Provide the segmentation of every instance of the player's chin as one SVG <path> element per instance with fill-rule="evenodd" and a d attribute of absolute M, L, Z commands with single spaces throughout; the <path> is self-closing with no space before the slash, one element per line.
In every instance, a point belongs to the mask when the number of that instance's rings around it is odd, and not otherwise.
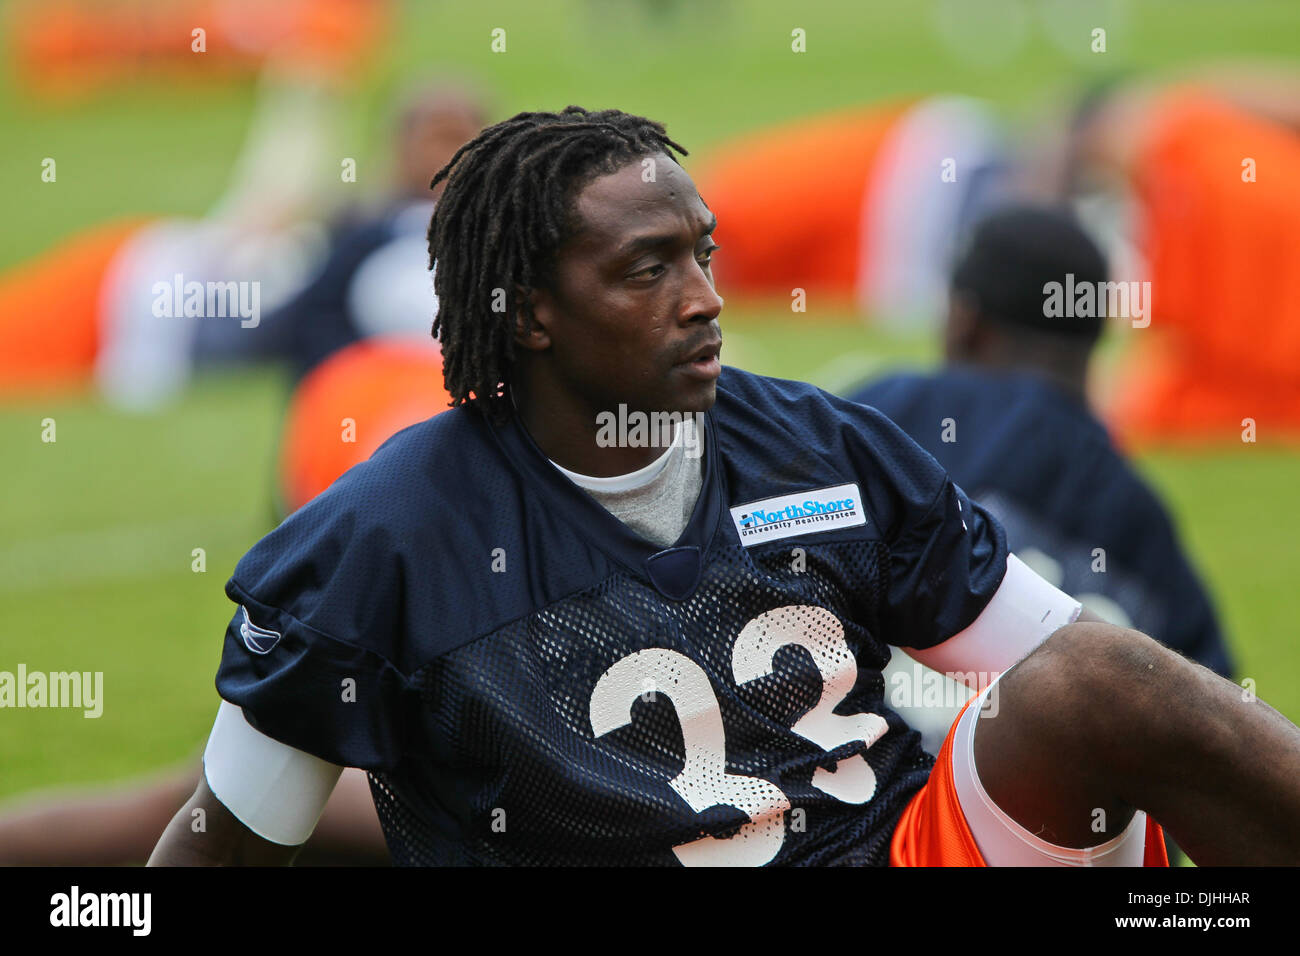
<path fill-rule="evenodd" d="M 702 413 L 707 411 L 715 404 L 717 381 L 722 368 L 714 359 L 712 366 L 701 363 L 685 363 L 673 366 L 670 375 L 670 400 L 664 409 L 685 414 Z"/>
<path fill-rule="evenodd" d="M 685 415 L 690 415 L 707 412 L 714 404 L 716 400 L 716 382 L 697 384 L 689 389 L 679 389 L 675 391 L 670 399 L 661 405 L 662 410 Z"/>

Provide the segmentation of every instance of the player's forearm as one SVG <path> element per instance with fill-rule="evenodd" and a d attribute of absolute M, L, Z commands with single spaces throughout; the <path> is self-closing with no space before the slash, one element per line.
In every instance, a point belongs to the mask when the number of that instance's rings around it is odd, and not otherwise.
<path fill-rule="evenodd" d="M 221 804 L 207 787 L 206 780 L 201 779 L 194 795 L 170 821 L 148 862 L 148 866 L 283 866 L 291 864 L 301 847 L 280 845 L 263 839 L 250 831 Z"/>
<path fill-rule="evenodd" d="M 147 862 L 147 866 L 215 866 L 235 864 L 233 845 L 224 847 L 213 842 L 199 839 L 199 835 L 191 832 L 190 822 L 190 805 L 186 804 L 168 824 Z"/>

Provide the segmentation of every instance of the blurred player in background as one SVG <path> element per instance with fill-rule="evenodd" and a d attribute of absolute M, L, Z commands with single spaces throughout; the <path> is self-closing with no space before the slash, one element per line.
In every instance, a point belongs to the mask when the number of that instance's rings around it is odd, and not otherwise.
<path fill-rule="evenodd" d="M 280 517 L 294 510 L 319 493 L 348 468 L 367 457 L 391 434 L 449 407 L 450 398 L 441 387 L 441 365 L 437 347 L 427 334 L 437 307 L 427 253 L 427 225 L 442 187 L 429 191 L 430 171 L 440 168 L 487 123 L 488 108 L 484 94 L 463 80 L 422 81 L 399 102 L 393 126 L 393 169 L 390 193 L 378 210 L 352 210 L 331 229 L 328 251 L 315 275 L 255 331 L 226 330 L 221 342 L 209 337 L 207 357 L 225 361 L 271 359 L 287 362 L 295 382 L 283 429 L 275 499 Z M 344 423 L 352 430 L 347 439 L 339 440 Z"/>
<path fill-rule="evenodd" d="M 175 397 L 187 384 L 201 358 L 200 340 L 254 335 L 263 317 L 305 282 L 319 253 L 321 229 L 313 222 L 329 179 L 319 157 L 333 155 L 337 112 L 333 81 L 273 64 L 266 69 L 248 136 L 223 194 L 203 217 L 134 217 L 85 229 L 58 242 L 53 248 L 0 272 L 0 397 L 95 385 L 112 404 L 135 411 L 155 408 Z M 208 283 L 222 283 L 220 295 L 208 293 Z M 187 290 L 200 289 L 196 300 Z"/>
<path fill-rule="evenodd" d="M 741 135 L 710 150 L 699 163 L 699 188 L 732 237 L 722 236 L 729 254 L 719 262 L 719 280 L 738 297 L 768 297 L 788 303 L 796 288 L 823 305 L 806 316 L 809 321 L 827 302 L 858 309 L 883 321 L 904 325 L 933 324 L 941 309 L 954 236 L 1003 198 L 1008 187 L 1009 155 L 1005 132 L 988 104 L 965 96 L 935 96 L 880 102 L 792 120 Z"/>
<path fill-rule="evenodd" d="M 1124 443 L 1164 440 L 1239 441 L 1249 418 L 1259 441 L 1300 438 L 1300 261 L 1294 226 L 1300 219 L 1300 84 L 1294 67 L 1238 64 L 1203 69 L 1179 82 L 1133 81 L 1110 84 L 1087 97 L 1052 154 L 1047 190 L 1079 201 L 1081 214 L 1130 255 L 1113 255 L 1115 279 L 1151 281 L 1151 313 L 1131 332 L 1134 346 L 1104 413 Z"/>
<path fill-rule="evenodd" d="M 1102 252 L 1070 214 L 1047 207 L 1018 205 L 999 210 L 979 223 L 955 265 L 944 333 L 945 367 L 935 373 L 890 374 L 849 396 L 885 413 L 937 459 L 962 487 L 998 518 L 1006 530 L 1009 546 L 1041 575 L 1108 621 L 1136 628 L 1229 678 L 1231 663 L 1211 603 L 1178 542 L 1170 518 L 1148 486 L 1115 449 L 1103 425 L 1090 412 L 1086 393 L 1089 358 L 1105 324 L 1101 315 L 1046 317 L 1044 286 L 1072 274 L 1077 284 L 1106 282 L 1109 272 Z M 954 715 L 943 708 L 909 708 L 904 715 L 933 742 Z M 886 674 L 887 682 L 913 665 L 895 660 Z"/>
<path fill-rule="evenodd" d="M 1121 444 L 1155 440 L 1234 441 L 1248 426 L 1260 442 L 1300 438 L 1300 247 L 1292 233 L 1300 214 L 1300 88 L 1294 67 L 1234 64 L 1202 69 L 1182 81 L 1117 78 L 1090 92 L 1063 125 L 1048 115 L 1013 143 L 985 105 L 965 97 L 942 97 L 874 104 L 796 120 L 745 135 L 706 156 L 699 173 L 701 188 L 727 229 L 736 230 L 718 276 L 736 295 L 785 300 L 800 289 L 820 306 L 854 304 L 873 321 L 917 325 L 943 315 L 954 237 L 998 203 L 1015 195 L 1071 202 L 1110 254 L 1115 280 L 1150 281 L 1151 300 L 1139 320 L 1117 384 L 1099 397 L 1099 408 Z"/>
<path fill-rule="evenodd" d="M 213 353 L 223 349 L 230 358 L 281 358 L 289 363 L 295 382 L 330 354 L 358 340 L 394 336 L 426 342 L 436 305 L 427 258 L 427 225 L 440 191 L 429 191 L 430 170 L 437 170 L 487 123 L 488 107 L 482 94 L 463 80 L 420 82 L 398 103 L 392 126 L 392 171 L 388 193 L 376 208 L 349 208 L 331 227 L 327 253 L 309 281 L 283 305 L 268 314 L 259 328 L 243 334 L 227 333 L 223 342 L 210 345 Z"/>
<path fill-rule="evenodd" d="M 1109 273 L 1101 251 L 1067 212 L 1015 205 L 981 221 L 955 270 L 944 338 L 946 367 L 932 374 L 897 374 L 873 382 L 849 397 L 882 410 L 931 453 L 960 484 L 1002 521 L 1013 547 L 1042 574 L 1105 618 L 1143 631 L 1228 678 L 1232 668 L 1209 600 L 1178 544 L 1171 521 L 1151 490 L 1113 447 L 1104 427 L 1087 408 L 1087 363 L 1105 324 L 1102 316 L 1045 317 L 1043 286 L 1073 273 L 1077 282 L 1105 282 Z"/>

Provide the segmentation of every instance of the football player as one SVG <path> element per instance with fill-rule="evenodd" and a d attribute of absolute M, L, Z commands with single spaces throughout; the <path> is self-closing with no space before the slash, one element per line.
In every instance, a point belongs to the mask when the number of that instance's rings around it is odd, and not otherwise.
<path fill-rule="evenodd" d="M 848 396 L 883 412 L 930 453 L 973 497 L 995 514 L 1019 556 L 1040 555 L 1036 571 L 1115 622 L 1129 624 L 1228 678 L 1232 665 L 1210 602 L 1180 548 L 1171 522 L 1161 503 L 1114 446 L 1103 424 L 1090 412 L 1086 390 L 1089 362 L 1105 323 L 1101 315 L 1045 317 L 1043 286 L 1072 274 L 1077 284 L 1107 282 L 1107 259 L 1073 216 L 1048 206 L 1014 204 L 981 220 L 955 265 L 944 337 L 945 367 L 930 374 L 902 373 L 882 377 Z"/>
<path fill-rule="evenodd" d="M 404 430 L 257 544 L 237 565 L 226 591 L 236 604 L 216 682 L 223 700 L 205 754 L 205 778 L 161 837 L 152 864 L 291 861 L 345 766 L 368 770 L 380 818 L 397 864 L 1131 864 L 1163 861 L 1158 818 L 1199 863 L 1300 860 L 1300 731 L 1258 699 L 1135 631 L 1086 621 L 1080 606 L 1008 554 L 1002 530 L 908 436 L 877 412 L 803 385 L 721 367 L 720 299 L 710 273 L 716 221 L 673 154 L 686 155 L 658 123 L 615 110 L 556 113 L 522 113 L 482 131 L 433 180 L 447 186 L 429 226 L 446 388 L 458 407 Z M 985 687 L 955 723 L 936 762 L 883 700 L 880 673 L 890 644 Z M 190 828 L 195 809 L 206 811 L 205 832 Z"/>

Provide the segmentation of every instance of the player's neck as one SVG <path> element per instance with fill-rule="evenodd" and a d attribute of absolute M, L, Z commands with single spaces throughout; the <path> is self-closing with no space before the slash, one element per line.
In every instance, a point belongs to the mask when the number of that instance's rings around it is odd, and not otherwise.
<path fill-rule="evenodd" d="M 1002 353 L 983 357 L 978 361 L 969 364 L 996 372 L 1016 372 L 1030 374 L 1049 382 L 1058 389 L 1085 406 L 1088 404 L 1086 387 L 1087 369 L 1086 361 L 1062 361 L 1054 362 L 1012 353 Z"/>
<path fill-rule="evenodd" d="M 599 411 L 567 394 L 532 395 L 525 387 L 516 387 L 513 391 L 516 411 L 521 422 L 541 450 L 551 461 L 572 472 L 591 477 L 610 477 L 626 475 L 641 470 L 660 458 L 666 449 L 659 443 L 634 445 L 625 442 L 609 441 L 598 417 Z"/>

